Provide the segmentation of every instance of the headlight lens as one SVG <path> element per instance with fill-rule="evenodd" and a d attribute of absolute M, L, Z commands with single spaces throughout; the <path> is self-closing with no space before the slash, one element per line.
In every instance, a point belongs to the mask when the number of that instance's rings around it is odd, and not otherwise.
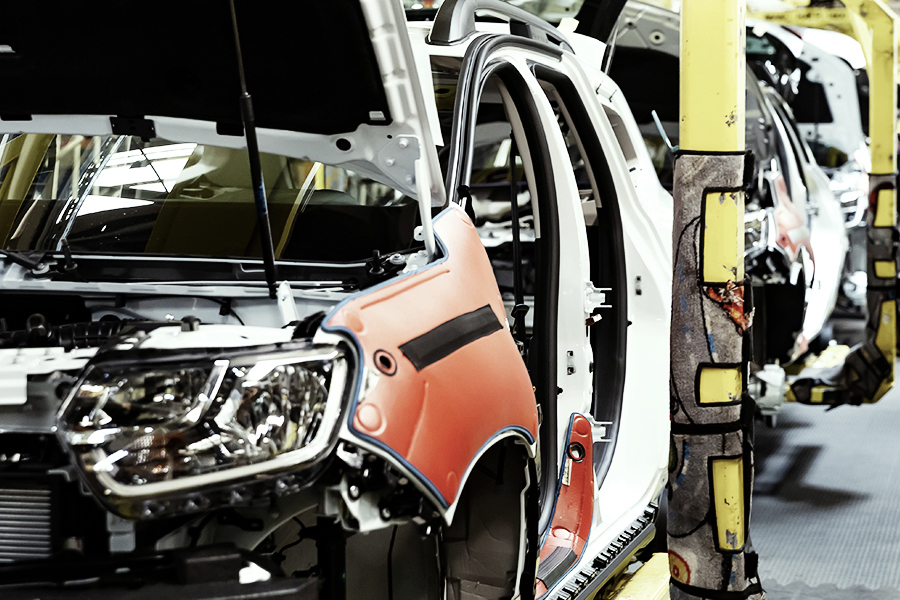
<path fill-rule="evenodd" d="M 168 362 L 164 359 L 144 362 L 99 361 L 90 366 L 61 411 L 60 431 L 91 483 L 99 486 L 102 496 L 121 499 L 150 497 L 298 467 L 316 460 L 329 446 L 339 416 L 347 374 L 347 361 L 337 348 L 319 346 L 266 355 L 225 357 L 217 360 Z"/>

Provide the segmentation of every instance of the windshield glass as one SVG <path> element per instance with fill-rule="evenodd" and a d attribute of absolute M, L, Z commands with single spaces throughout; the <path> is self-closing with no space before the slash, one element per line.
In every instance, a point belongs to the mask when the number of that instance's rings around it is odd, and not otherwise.
<path fill-rule="evenodd" d="M 192 143 L 178 143 L 157 139 L 146 142 L 137 137 L 24 134 L 0 136 L 0 249 L 23 251 L 59 251 L 65 238 L 74 253 L 193 256 L 227 258 L 260 258 L 261 250 L 247 151 Z M 283 260 L 342 262 L 370 259 L 376 249 L 383 254 L 411 248 L 417 215 L 417 201 L 381 183 L 345 169 L 316 162 L 263 153 L 261 159 L 276 257 Z"/>

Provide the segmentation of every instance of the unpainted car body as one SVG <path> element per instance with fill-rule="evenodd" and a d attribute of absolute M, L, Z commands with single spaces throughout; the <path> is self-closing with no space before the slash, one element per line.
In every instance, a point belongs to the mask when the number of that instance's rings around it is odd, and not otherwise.
<path fill-rule="evenodd" d="M 0 63 L 9 90 L 0 101 L 0 231 L 2 238 L 0 453 L 0 497 L 26 505 L 26 519 L 0 505 L 0 525 L 13 530 L 0 544 L 0 591 L 4 598 L 160 594 L 175 598 L 221 598 L 292 594 L 296 597 L 447 598 L 557 597 L 572 582 L 587 594 L 607 583 L 650 538 L 667 467 L 671 201 L 656 181 L 632 115 L 616 85 L 596 65 L 603 45 L 538 24 L 537 38 L 510 34 L 510 26 L 448 18 L 407 28 L 401 4 L 386 0 L 339 0 L 291 7 L 276 15 L 236 2 L 247 81 L 255 105 L 260 157 L 247 150 L 229 11 L 213 2 L 159 8 L 150 28 L 180 42 L 158 54 L 113 54 L 105 83 L 84 94 L 36 95 L 28 82 L 55 76 L 63 89 L 73 88 L 81 76 L 58 68 L 60 47 L 46 53 L 43 39 L 65 40 L 65 32 L 121 30 L 131 9 L 89 2 L 39 20 L 34 6 L 21 6 L 0 32 L 16 61 Z M 529 320 L 521 328 L 500 280 L 504 275 L 472 221 L 471 165 L 479 126 L 493 118 L 507 128 L 521 174 L 536 258 Z M 263 242 L 248 167 L 256 160 L 264 177 L 279 280 L 276 299 L 270 298 L 263 272 Z M 309 68 L 298 84 L 283 70 L 285 63 Z M 575 177 L 574 147 L 581 153 L 587 188 Z M 436 32 L 440 24 L 462 28 L 461 39 Z M 445 80 L 454 88 L 451 106 L 440 106 Z M 311 24 L 300 44 L 292 32 L 299 21 Z M 39 22 L 45 37 L 20 24 Z M 205 59 L 183 53 L 199 44 Z"/>

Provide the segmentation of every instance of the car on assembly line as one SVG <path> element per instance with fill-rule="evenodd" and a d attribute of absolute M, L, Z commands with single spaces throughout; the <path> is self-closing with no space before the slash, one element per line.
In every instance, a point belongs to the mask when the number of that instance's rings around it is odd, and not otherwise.
<path fill-rule="evenodd" d="M 797 360 L 810 348 L 827 344 L 831 338 L 826 324 L 836 304 L 848 245 L 841 205 L 831 190 L 829 179 L 817 164 L 794 119 L 790 108 L 775 89 L 755 77 L 753 60 L 748 62 L 746 79 L 746 147 L 752 154 L 752 172 L 745 198 L 745 270 L 752 286 L 752 328 L 753 361 L 748 386 L 763 416 L 770 420 L 784 403 L 785 377 L 783 366 Z M 679 14 L 662 8 L 634 0 L 627 2 L 617 25 L 615 47 L 610 72 L 629 102 L 664 186 L 672 185 L 674 157 L 670 146 L 678 140 Z M 748 27 L 748 46 L 759 54 L 777 56 L 773 41 L 765 38 L 767 33 Z M 790 78 L 775 77 L 769 83 L 790 86 Z"/>
<path fill-rule="evenodd" d="M 264 7 L 241 0 L 159 4 L 154 11 L 118 2 L 85 0 L 47 9 L 38 2 L 8 6 L 0 28 L 0 425 L 0 598 L 56 599 L 433 598 L 587 598 L 611 582 L 652 539 L 668 464 L 671 199 L 658 183 L 637 125 L 616 84 L 599 68 L 606 46 L 590 37 L 567 35 L 506 3 L 447 1 L 431 21 L 407 25 L 402 4 L 393 0 L 335 0 Z M 100 48 L 88 41 L 133 34 L 136 23 L 161 43 Z M 476 8 L 501 19 L 476 21 Z"/>
<path fill-rule="evenodd" d="M 858 43 L 847 36 L 836 32 L 795 27 L 787 28 L 756 20 L 748 20 L 748 61 L 752 61 L 755 73 L 764 81 L 790 79 L 790 86 L 775 86 L 791 107 L 798 137 L 808 146 L 816 163 L 829 178 L 829 186 L 840 203 L 851 246 L 845 263 L 840 300 L 841 307 L 850 312 L 864 313 L 866 301 L 866 234 L 865 215 L 868 204 L 868 176 L 871 166 L 867 135 L 868 103 L 865 61 Z"/>

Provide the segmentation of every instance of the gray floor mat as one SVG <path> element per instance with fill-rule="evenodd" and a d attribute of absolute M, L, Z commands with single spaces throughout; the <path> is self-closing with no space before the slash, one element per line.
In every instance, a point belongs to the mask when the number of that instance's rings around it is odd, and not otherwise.
<path fill-rule="evenodd" d="M 873 590 L 861 587 L 845 588 L 840 588 L 835 585 L 824 585 L 813 587 L 800 583 L 793 583 L 784 587 L 772 581 L 763 583 L 767 593 L 767 600 L 900 600 L 900 591 L 892 588 L 884 588 Z"/>
<path fill-rule="evenodd" d="M 772 600 L 852 598 L 877 599 L 900 598 L 900 556 L 900 388 L 895 388 L 876 405 L 838 408 L 828 412 L 819 407 L 786 405 L 775 429 L 768 429 L 758 422 L 756 434 L 756 480 L 750 530 L 754 546 L 760 556 L 760 572 L 765 587 L 772 589 Z M 872 593 L 865 596 L 857 587 Z"/>

